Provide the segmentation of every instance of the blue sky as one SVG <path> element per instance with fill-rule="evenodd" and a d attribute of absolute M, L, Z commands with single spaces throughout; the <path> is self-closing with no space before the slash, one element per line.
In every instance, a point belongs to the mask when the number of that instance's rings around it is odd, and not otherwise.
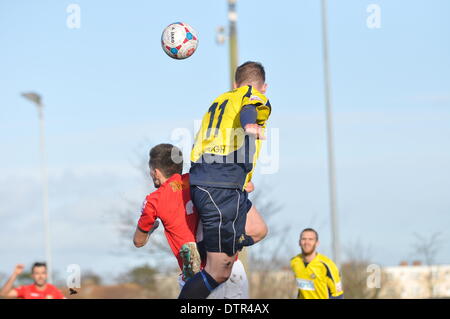
<path fill-rule="evenodd" d="M 119 246 L 116 212 L 131 208 L 129 202 L 137 203 L 136 216 L 145 194 L 151 191 L 132 164 L 141 157 L 145 158 L 151 145 L 170 141 L 174 128 L 186 128 L 193 133 L 194 120 L 199 120 L 215 96 L 228 89 L 228 48 L 215 44 L 215 28 L 227 24 L 226 1 L 172 1 L 170 7 L 163 1 L 0 1 L 0 127 L 2 155 L 0 159 L 0 272 L 9 273 L 16 262 L 30 263 L 44 257 L 39 178 L 38 121 L 32 105 L 20 97 L 20 92 L 34 90 L 44 97 L 50 184 L 50 209 L 55 269 L 64 274 L 67 264 L 76 263 L 110 277 L 142 262 L 158 263 L 154 255 L 137 258 L 132 250 L 128 254 L 113 254 Z M 443 0 L 423 1 L 329 0 L 329 28 L 340 236 L 343 249 L 358 241 L 370 248 L 372 261 L 384 265 L 395 265 L 401 260 L 418 259 L 412 252 L 413 232 L 426 235 L 442 231 L 443 244 L 437 259 L 439 263 L 450 263 L 450 195 L 450 41 L 449 1 Z M 293 229 L 287 235 L 287 254 L 296 254 L 298 232 L 308 225 L 320 231 L 323 253 L 331 254 L 326 155 L 325 122 L 323 91 L 320 7 L 317 0 L 298 0 L 268 1 L 247 0 L 238 2 L 239 61 L 256 60 L 265 64 L 269 86 L 267 94 L 274 109 L 268 127 L 280 129 L 279 171 L 272 175 L 255 174 L 256 186 L 264 184 L 271 197 L 284 206 L 269 223 L 280 225 L 290 223 Z M 199 33 L 199 49 L 189 60 L 177 61 L 168 58 L 159 46 L 162 28 L 174 21 L 188 21 Z M 381 7 L 381 29 L 368 29 L 366 7 L 373 2 Z M 73 2 L 81 7 L 81 29 L 68 29 L 66 8 Z"/>

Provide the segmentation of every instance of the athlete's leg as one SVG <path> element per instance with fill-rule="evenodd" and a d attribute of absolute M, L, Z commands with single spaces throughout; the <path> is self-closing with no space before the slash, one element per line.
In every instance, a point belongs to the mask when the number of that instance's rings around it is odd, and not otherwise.
<path fill-rule="evenodd" d="M 245 234 L 253 238 L 254 244 L 264 239 L 268 232 L 267 226 L 262 217 L 254 205 L 253 204 L 247 214 L 247 217 L 245 225 Z"/>
<path fill-rule="evenodd" d="M 225 282 L 218 286 L 208 297 L 208 299 L 249 299 L 248 290 L 248 282 L 246 273 L 241 261 L 240 260 L 236 260 L 233 265 L 231 274 L 229 279 Z"/>
<path fill-rule="evenodd" d="M 226 281 L 230 277 L 233 265 L 237 255 L 229 256 L 225 253 L 213 252 L 207 252 L 207 260 L 205 270 L 213 277 L 216 282 L 220 284 Z"/>
<path fill-rule="evenodd" d="M 231 274 L 231 270 L 236 256 L 229 256 L 225 253 L 211 252 L 207 252 L 207 262 L 205 268 L 187 281 L 182 289 L 178 298 L 181 299 L 204 299 L 208 297 L 212 291 L 229 278 Z"/>
<path fill-rule="evenodd" d="M 194 275 L 194 276 L 185 283 L 179 295 L 178 299 L 204 299 L 208 297 L 213 290 L 219 286 L 219 283 L 216 282 L 213 277 L 208 274 L 204 268 L 203 270 Z"/>
<path fill-rule="evenodd" d="M 207 252 L 207 259 L 205 269 L 188 280 L 182 290 L 179 296 L 180 299 L 201 299 L 205 298 L 220 284 L 226 281 L 230 276 L 233 264 L 237 253 L 243 246 L 247 246 L 253 244 L 253 239 L 245 234 L 245 224 L 246 216 L 251 205 L 246 193 L 235 189 L 224 189 L 196 186 L 191 188 L 191 197 L 193 202 L 199 213 L 203 226 L 205 249 Z"/>
<path fill-rule="evenodd" d="M 186 242 L 181 248 L 179 252 L 182 262 L 182 273 L 185 280 L 191 279 L 194 275 L 200 271 L 201 263 L 201 259 L 196 242 Z"/>

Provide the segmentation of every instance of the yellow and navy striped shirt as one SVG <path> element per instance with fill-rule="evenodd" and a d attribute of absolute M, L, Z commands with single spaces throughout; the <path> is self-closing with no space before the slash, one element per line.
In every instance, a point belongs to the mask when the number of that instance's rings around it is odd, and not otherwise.
<path fill-rule="evenodd" d="M 292 258 L 290 264 L 296 278 L 299 299 L 322 299 L 343 298 L 343 292 L 341 281 L 338 268 L 332 260 L 321 254 L 317 253 L 316 257 L 311 262 L 306 265 L 301 254 L 298 255 Z"/>
<path fill-rule="evenodd" d="M 244 86 L 222 94 L 214 100 L 211 106 L 203 117 L 200 129 L 197 133 L 191 154 L 190 185 L 209 186 L 223 188 L 230 188 L 245 189 L 246 184 L 251 179 L 261 147 L 261 140 L 245 134 L 241 124 L 240 114 L 243 107 L 253 107 L 256 111 L 256 123 L 264 128 L 271 112 L 271 106 L 266 96 L 251 86 Z"/>

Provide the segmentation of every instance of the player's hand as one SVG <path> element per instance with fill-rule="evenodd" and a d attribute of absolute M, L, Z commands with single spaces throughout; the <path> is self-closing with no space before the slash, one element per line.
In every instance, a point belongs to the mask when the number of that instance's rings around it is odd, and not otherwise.
<path fill-rule="evenodd" d="M 245 189 L 246 192 L 249 193 L 253 192 L 255 188 L 253 183 L 250 181 L 249 181 L 246 186 Z"/>
<path fill-rule="evenodd" d="M 14 273 L 15 275 L 19 275 L 23 272 L 24 268 L 24 265 L 23 264 L 19 264 L 15 266 Z"/>
<path fill-rule="evenodd" d="M 266 138 L 263 134 L 263 127 L 257 124 L 247 124 L 244 129 L 245 131 L 245 133 L 253 135 L 258 139 L 265 140 Z"/>

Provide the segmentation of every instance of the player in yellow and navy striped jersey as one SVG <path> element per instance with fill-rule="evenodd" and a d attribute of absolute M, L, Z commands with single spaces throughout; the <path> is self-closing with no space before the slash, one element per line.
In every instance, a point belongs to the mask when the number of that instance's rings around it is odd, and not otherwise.
<path fill-rule="evenodd" d="M 313 229 L 307 227 L 300 235 L 300 239 L 299 243 L 302 251 L 302 253 L 296 256 L 291 259 L 291 266 L 296 278 L 299 299 L 343 299 L 344 294 L 338 268 L 332 260 L 316 251 L 319 244 L 317 232 Z"/>
<path fill-rule="evenodd" d="M 206 298 L 214 288 L 228 279 L 238 251 L 264 238 L 267 233 L 267 227 L 256 209 L 248 198 L 248 190 L 254 188 L 251 179 L 260 150 L 267 121 L 271 113 L 271 106 L 266 96 L 265 70 L 261 64 L 256 62 L 246 62 L 237 68 L 235 75 L 235 88 L 231 91 L 222 94 L 215 99 L 203 117 L 200 129 L 197 133 L 191 154 L 190 184 L 192 201 L 198 212 L 203 226 L 203 244 L 208 256 L 205 269 L 186 282 L 178 298 Z"/>
<path fill-rule="evenodd" d="M 252 173 L 261 147 L 261 139 L 254 139 L 251 145 L 246 145 L 250 140 L 247 134 L 247 140 L 243 129 L 247 124 L 250 129 L 256 128 L 260 130 L 260 134 L 263 138 L 263 130 L 271 112 L 271 107 L 268 99 L 253 86 L 246 85 L 223 94 L 216 98 L 203 118 L 200 130 L 197 134 L 191 156 L 192 165 L 190 170 L 191 184 L 202 186 L 210 186 L 215 187 L 245 189 L 246 184 L 251 180 Z M 245 117 L 249 117 L 248 121 Z"/>

